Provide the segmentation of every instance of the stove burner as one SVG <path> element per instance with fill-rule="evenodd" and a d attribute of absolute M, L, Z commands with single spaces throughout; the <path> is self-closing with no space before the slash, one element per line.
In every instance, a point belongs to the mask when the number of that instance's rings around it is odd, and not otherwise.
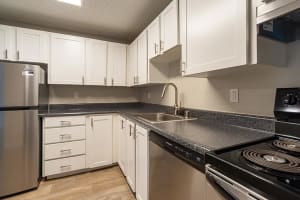
<path fill-rule="evenodd" d="M 264 155 L 263 158 L 268 161 L 271 162 L 277 163 L 281 163 L 281 164 L 286 162 L 286 159 L 281 158 L 277 156 L 268 155 Z"/>
<path fill-rule="evenodd" d="M 295 152 L 300 153 L 300 141 L 289 139 L 286 139 L 282 140 L 277 140 L 273 142 L 273 145 L 279 148 L 293 152 Z"/>
<path fill-rule="evenodd" d="M 300 159 L 297 158 L 289 155 L 270 150 L 260 150 L 254 149 L 252 150 L 248 149 L 250 150 L 245 150 L 242 152 L 242 156 L 249 161 L 263 167 L 281 172 L 291 173 L 296 174 L 300 174 Z"/>

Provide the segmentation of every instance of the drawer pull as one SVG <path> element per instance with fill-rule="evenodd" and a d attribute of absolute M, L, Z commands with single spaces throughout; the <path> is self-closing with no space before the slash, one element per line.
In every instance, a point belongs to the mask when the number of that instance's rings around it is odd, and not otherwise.
<path fill-rule="evenodd" d="M 65 166 L 60 166 L 61 171 L 67 171 L 71 170 L 72 165 L 63 165 Z"/>
<path fill-rule="evenodd" d="M 64 134 L 60 135 L 60 137 L 61 141 L 66 141 L 67 139 L 67 141 L 72 139 L 72 138 L 71 134 Z"/>
<path fill-rule="evenodd" d="M 72 154 L 72 149 L 67 149 L 59 151 L 61 152 L 61 155 L 67 155 L 65 154 L 69 155 Z"/>
<path fill-rule="evenodd" d="M 61 121 L 61 125 L 64 126 L 70 126 L 71 124 L 71 122 L 69 121 Z"/>

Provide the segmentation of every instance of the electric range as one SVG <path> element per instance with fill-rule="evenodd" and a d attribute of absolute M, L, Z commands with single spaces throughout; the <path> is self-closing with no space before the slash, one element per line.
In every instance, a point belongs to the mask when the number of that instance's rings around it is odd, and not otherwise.
<path fill-rule="evenodd" d="M 224 149 L 207 154 L 205 163 L 209 163 L 209 168 L 217 171 L 228 177 L 249 190 L 244 197 L 239 197 L 226 188 L 221 185 L 217 186 L 227 194 L 228 199 L 235 199 L 239 200 L 248 199 L 261 199 L 300 200 L 300 88 L 289 88 L 287 89 L 277 89 L 274 113 L 276 118 L 275 129 L 276 134 L 274 138 L 256 142 L 238 147 Z"/>

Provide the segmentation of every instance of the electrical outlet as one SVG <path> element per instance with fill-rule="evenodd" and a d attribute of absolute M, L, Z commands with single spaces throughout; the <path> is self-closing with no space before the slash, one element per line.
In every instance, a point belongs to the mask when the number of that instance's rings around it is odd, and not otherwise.
<path fill-rule="evenodd" d="M 238 103 L 239 101 L 239 90 L 237 89 L 230 89 L 229 93 L 231 94 L 229 94 L 230 98 L 229 96 L 230 99 L 229 99 L 231 103 Z"/>

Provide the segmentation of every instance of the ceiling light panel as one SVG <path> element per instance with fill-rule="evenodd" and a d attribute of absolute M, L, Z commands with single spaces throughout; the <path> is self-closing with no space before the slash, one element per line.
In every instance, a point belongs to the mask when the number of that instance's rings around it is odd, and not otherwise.
<path fill-rule="evenodd" d="M 69 4 L 76 6 L 79 6 L 79 8 L 82 4 L 82 0 L 58 0 L 56 1 L 61 2 Z"/>

